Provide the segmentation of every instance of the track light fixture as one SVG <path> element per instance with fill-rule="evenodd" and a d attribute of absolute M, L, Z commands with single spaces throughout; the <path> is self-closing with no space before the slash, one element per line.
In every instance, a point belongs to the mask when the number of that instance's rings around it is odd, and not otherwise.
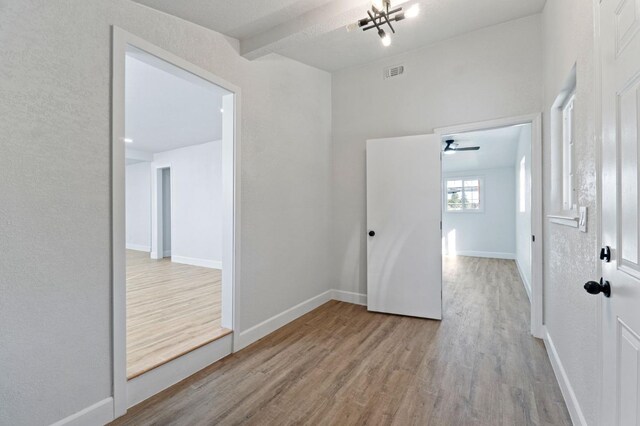
<path fill-rule="evenodd" d="M 368 16 L 354 23 L 347 26 L 347 31 L 352 31 L 361 28 L 365 31 L 376 28 L 383 46 L 388 46 L 392 43 L 390 35 L 386 33 L 382 27 L 387 24 L 392 33 L 396 33 L 391 21 L 397 22 L 407 18 L 412 18 L 418 15 L 419 11 L 419 6 L 417 3 L 410 7 L 405 13 L 401 7 L 390 9 L 390 0 L 372 0 L 371 10 L 366 11 Z"/>

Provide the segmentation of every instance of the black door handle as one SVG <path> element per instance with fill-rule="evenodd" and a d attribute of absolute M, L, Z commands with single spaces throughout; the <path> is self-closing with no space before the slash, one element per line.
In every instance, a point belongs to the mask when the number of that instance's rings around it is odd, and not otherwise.
<path fill-rule="evenodd" d="M 585 283 L 584 288 L 589 294 L 597 295 L 602 292 L 605 297 L 610 297 L 611 293 L 611 287 L 609 281 L 604 281 L 601 277 L 600 282 L 592 281 Z"/>
<path fill-rule="evenodd" d="M 368 235 L 372 237 L 375 236 L 375 231 L 371 230 L 368 232 Z"/>

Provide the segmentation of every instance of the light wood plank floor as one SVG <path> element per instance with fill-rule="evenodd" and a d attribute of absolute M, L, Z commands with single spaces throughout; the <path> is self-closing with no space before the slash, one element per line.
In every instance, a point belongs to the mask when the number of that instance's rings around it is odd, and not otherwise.
<path fill-rule="evenodd" d="M 570 420 L 542 342 L 529 336 L 529 306 L 514 261 L 460 257 L 445 259 L 444 318 L 443 322 L 367 312 L 365 307 L 331 301 L 238 353 L 228 357 L 130 410 L 126 417 L 116 420 L 115 425 L 229 425 L 236 424 L 269 425 L 305 424 L 338 425 L 389 424 L 402 425 L 570 425 Z"/>
<path fill-rule="evenodd" d="M 127 377 L 131 379 L 188 352 L 231 332 L 221 327 L 221 270 L 174 263 L 167 258 L 160 260 L 151 260 L 148 253 L 130 250 L 127 250 Z"/>

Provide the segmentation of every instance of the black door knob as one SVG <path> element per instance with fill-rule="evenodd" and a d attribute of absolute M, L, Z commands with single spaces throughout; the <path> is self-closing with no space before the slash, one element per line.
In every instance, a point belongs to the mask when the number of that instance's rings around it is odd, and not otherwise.
<path fill-rule="evenodd" d="M 372 237 L 375 236 L 375 231 L 372 230 L 368 232 L 368 235 Z"/>
<path fill-rule="evenodd" d="M 610 297 L 611 293 L 611 289 L 609 281 L 604 281 L 601 277 L 600 282 L 592 281 L 585 283 L 584 288 L 588 293 L 596 295 L 602 292 L 605 297 Z"/>

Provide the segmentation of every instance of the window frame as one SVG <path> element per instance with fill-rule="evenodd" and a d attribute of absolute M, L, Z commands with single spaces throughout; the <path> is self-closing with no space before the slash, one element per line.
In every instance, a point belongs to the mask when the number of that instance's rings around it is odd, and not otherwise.
<path fill-rule="evenodd" d="M 468 176 L 459 176 L 443 177 L 443 209 L 444 213 L 451 213 L 455 214 L 466 213 L 471 213 L 475 214 L 484 212 L 484 194 L 485 190 L 484 183 L 484 176 L 472 175 Z M 479 205 L 479 209 L 472 209 L 466 208 L 463 204 L 461 210 L 450 210 L 448 206 L 447 190 L 449 181 L 462 181 L 462 192 L 464 197 L 465 188 L 465 181 L 471 181 L 476 179 L 478 182 L 478 189 L 479 195 L 478 199 Z"/>
<path fill-rule="evenodd" d="M 574 87 L 567 95 L 559 110 L 562 123 L 562 135 L 561 133 L 562 153 L 561 173 L 562 181 L 562 207 L 563 211 L 575 211 L 576 195 L 574 165 L 573 156 L 574 158 L 575 126 L 575 105 L 576 95 Z"/>

